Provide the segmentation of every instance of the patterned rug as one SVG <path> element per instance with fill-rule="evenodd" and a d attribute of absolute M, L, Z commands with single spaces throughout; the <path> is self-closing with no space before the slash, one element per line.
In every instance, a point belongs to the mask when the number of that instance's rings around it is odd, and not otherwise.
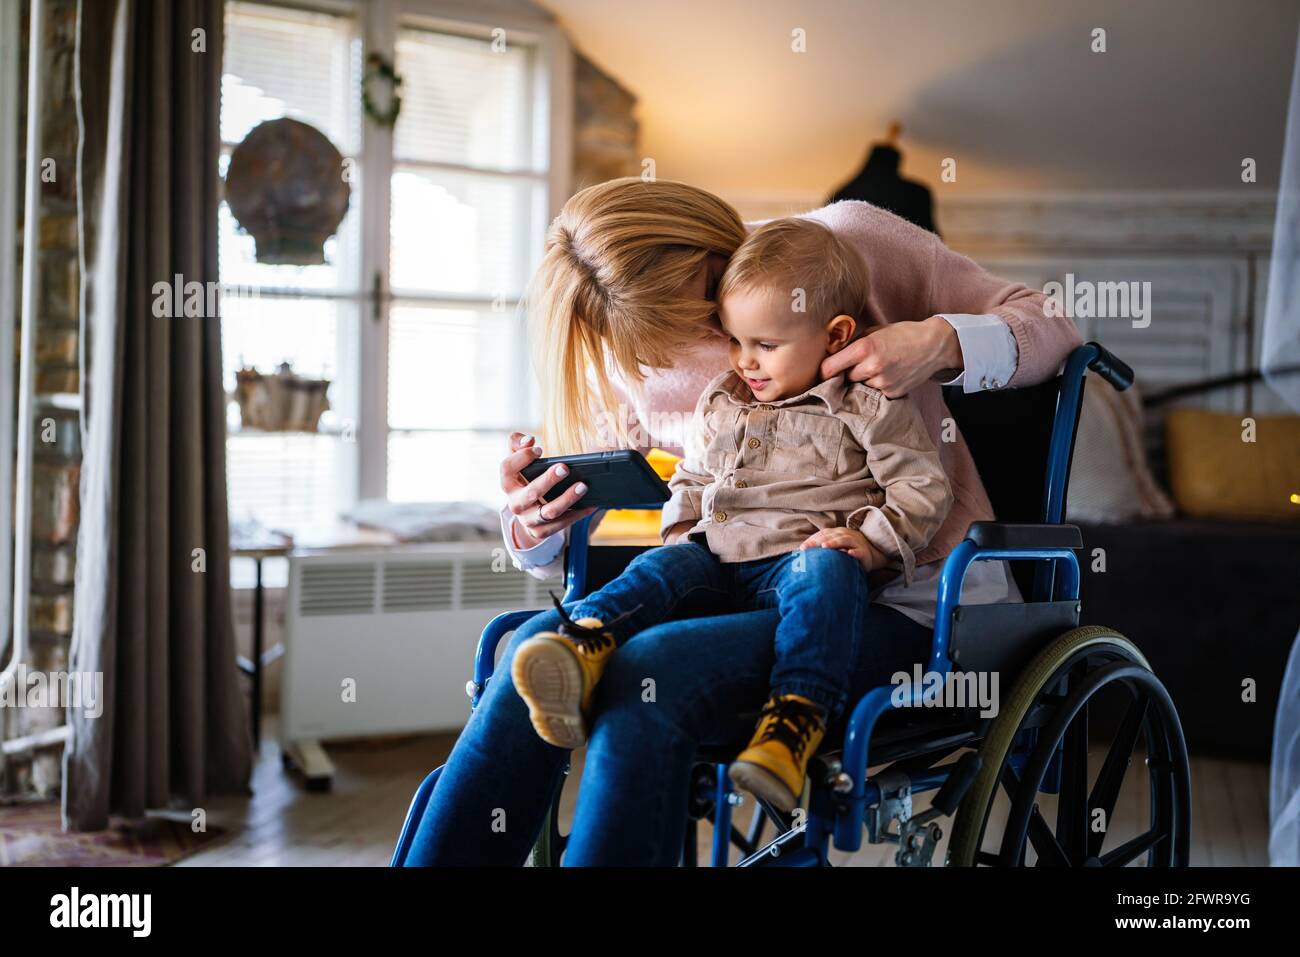
<path fill-rule="evenodd" d="M 49 802 L 0 806 L 0 866 L 159 866 L 172 863 L 201 849 L 224 833 L 222 829 L 210 827 L 203 833 L 193 833 L 189 820 L 147 819 L 138 823 L 111 819 L 109 829 L 100 832 L 66 833 L 62 830 L 59 803 Z"/>

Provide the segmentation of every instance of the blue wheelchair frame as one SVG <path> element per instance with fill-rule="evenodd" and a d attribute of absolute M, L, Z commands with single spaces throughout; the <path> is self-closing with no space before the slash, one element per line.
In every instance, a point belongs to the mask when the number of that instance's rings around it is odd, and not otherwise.
<path fill-rule="evenodd" d="M 802 847 L 776 854 L 757 852 L 743 862 L 788 866 L 820 866 L 826 863 L 831 840 L 839 851 L 852 852 L 860 848 L 868 810 L 883 801 L 881 786 L 867 777 L 870 738 L 881 716 L 897 707 L 914 707 L 924 704 L 924 690 L 918 687 L 900 702 L 897 687 L 881 686 L 860 697 L 848 718 L 840 761 L 849 786 L 833 794 L 825 789 L 812 788 Z M 946 676 L 955 670 L 949 654 L 953 617 L 959 606 L 964 575 L 974 562 L 993 560 L 1039 560 L 1029 603 L 1079 599 L 1080 572 L 1077 557 L 1071 547 L 984 547 L 967 537 L 947 556 L 940 576 L 936 620 L 928 666 L 930 672 Z M 1064 365 L 1052 426 L 1041 524 L 1060 525 L 1063 519 L 1067 484 L 1086 372 L 1090 367 L 1120 390 L 1132 383 L 1132 371 L 1094 341 L 1074 349 Z M 523 610 L 500 614 L 486 625 L 477 647 L 473 679 L 467 686 L 472 708 L 477 706 L 492 674 L 499 641 L 541 610 Z M 568 546 L 565 602 L 577 601 L 587 594 L 590 516 L 573 525 Z M 713 866 L 727 866 L 730 851 L 732 791 L 725 764 L 718 764 L 714 800 Z M 442 768 L 429 773 L 413 797 L 392 858 L 392 866 L 403 865 Z M 954 769 L 951 765 L 928 770 L 911 778 L 911 794 L 940 789 Z"/>

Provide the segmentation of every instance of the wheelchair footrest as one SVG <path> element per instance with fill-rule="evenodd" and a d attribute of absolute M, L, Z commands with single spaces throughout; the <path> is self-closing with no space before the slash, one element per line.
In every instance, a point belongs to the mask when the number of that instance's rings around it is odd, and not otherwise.
<path fill-rule="evenodd" d="M 967 752 L 956 764 L 937 792 L 929 808 L 919 814 L 913 814 L 913 781 L 905 772 L 891 768 L 872 779 L 881 794 L 878 804 L 867 810 L 865 823 L 870 843 L 890 842 L 899 844 L 894 860 L 897 866 L 929 866 L 938 843 L 944 835 L 937 819 L 953 815 L 980 771 L 982 760 L 977 752 Z M 897 831 L 890 829 L 894 821 L 898 822 Z"/>

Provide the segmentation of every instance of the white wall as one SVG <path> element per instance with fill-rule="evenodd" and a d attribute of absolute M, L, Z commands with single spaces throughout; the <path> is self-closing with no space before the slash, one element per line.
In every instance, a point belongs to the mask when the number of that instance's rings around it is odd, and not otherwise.
<path fill-rule="evenodd" d="M 644 150 L 661 178 L 685 180 L 731 198 L 824 195 L 858 168 L 869 142 L 882 135 L 893 118 L 904 124 L 905 173 L 936 186 L 943 157 L 958 160 L 958 181 L 938 187 L 947 195 L 1016 190 L 1239 189 L 1242 157 L 1257 159 L 1261 186 L 1277 186 L 1285 109 L 1300 17 L 1296 0 L 847 0 L 542 0 L 584 52 L 638 96 Z M 792 53 L 789 36 L 795 27 L 806 30 L 807 53 Z M 1107 53 L 1090 52 L 1092 29 L 1107 30 Z"/>

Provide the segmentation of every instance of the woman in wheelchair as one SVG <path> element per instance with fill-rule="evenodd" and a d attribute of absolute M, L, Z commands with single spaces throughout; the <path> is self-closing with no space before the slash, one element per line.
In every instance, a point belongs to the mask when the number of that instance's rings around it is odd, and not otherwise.
<path fill-rule="evenodd" d="M 860 308 L 834 307 L 860 321 L 870 335 L 844 336 L 849 324 L 830 322 L 817 335 L 822 385 L 808 386 L 805 363 L 772 366 L 762 346 L 775 339 L 760 282 L 735 282 L 724 313 L 731 334 L 719 331 L 714 300 L 728 263 L 746 239 L 747 228 L 726 202 L 685 184 L 626 178 L 591 187 L 571 197 L 549 230 L 544 258 L 529 292 L 529 328 L 544 404 L 546 446 L 555 454 L 621 444 L 680 450 L 680 424 L 698 411 L 707 443 L 689 458 L 664 519 L 668 541 L 696 540 L 647 553 L 641 565 L 654 571 L 622 594 L 617 583 L 566 608 L 537 614 L 516 629 L 399 855 L 405 864 L 522 864 L 539 838 L 568 768 L 568 747 L 587 735 L 587 753 L 564 864 L 678 864 L 682 858 L 693 763 L 701 745 L 743 743 L 754 729 L 746 720 L 773 691 L 792 693 L 832 712 L 929 657 L 941 566 L 974 523 L 994 516 L 965 440 L 953 427 L 939 385 L 959 385 L 966 393 L 1046 382 L 1080 341 L 1072 321 L 1045 311 L 1043 294 L 993 277 L 922 229 L 868 203 L 840 202 L 801 217 L 824 226 L 860 260 L 872 282 Z M 503 529 L 515 564 L 544 579 L 560 571 L 569 527 L 593 513 L 581 505 L 582 484 L 548 500 L 563 465 L 529 482 L 519 473 L 542 452 L 533 437 L 514 434 L 502 465 Z M 718 602 L 740 584 L 758 596 L 801 555 L 838 571 L 807 595 L 808 624 L 792 634 L 818 643 L 818 663 L 785 651 L 788 618 L 777 597 L 738 612 Z M 1001 560 L 973 563 L 961 589 L 964 603 L 1001 602 L 1019 597 Z M 555 722 L 544 663 L 559 641 L 585 665 L 575 710 L 572 687 Z M 784 482 L 749 490 L 766 456 L 804 484 L 799 506 L 784 499 Z M 906 445 L 906 452 L 875 457 L 862 412 L 874 407 L 885 446 Z M 801 445 L 783 445 L 777 423 L 799 414 L 814 422 Z M 867 596 L 859 566 L 907 573 Z M 742 583 L 722 572 L 766 559 L 771 567 Z M 736 509 L 758 526 L 751 538 L 730 529 Z M 824 284 L 782 290 L 789 303 Z M 840 492 L 855 487 L 860 497 L 855 516 Z M 836 397 L 814 416 L 818 389 Z M 766 718 L 786 723 L 788 713 L 773 707 Z M 731 381 L 732 393 L 705 388 Z"/>
<path fill-rule="evenodd" d="M 693 453 L 677 466 L 661 520 L 665 547 L 644 552 L 616 579 L 580 601 L 571 614 L 556 604 L 564 620 L 557 631 L 537 634 L 517 647 L 511 675 L 540 737 L 554 746 L 572 749 L 584 744 L 594 688 L 615 649 L 639 632 L 668 620 L 689 599 L 695 616 L 775 607 L 779 613 L 769 699 L 748 747 L 728 767 L 732 782 L 788 814 L 800 797 L 809 759 L 846 703 L 854 650 L 866 636 L 863 615 L 868 602 L 868 572 L 912 581 L 915 553 L 925 547 L 949 511 L 952 498 L 938 455 L 915 405 L 906 396 L 891 400 L 864 383 L 849 383 L 841 373 L 819 382 L 821 362 L 848 344 L 867 317 L 869 278 L 859 255 L 823 225 L 810 220 L 784 219 L 761 226 L 738 248 L 720 282 L 717 302 L 733 368 L 707 385 L 696 408 L 686 445 Z M 795 309 L 791 289 L 805 291 Z"/>

